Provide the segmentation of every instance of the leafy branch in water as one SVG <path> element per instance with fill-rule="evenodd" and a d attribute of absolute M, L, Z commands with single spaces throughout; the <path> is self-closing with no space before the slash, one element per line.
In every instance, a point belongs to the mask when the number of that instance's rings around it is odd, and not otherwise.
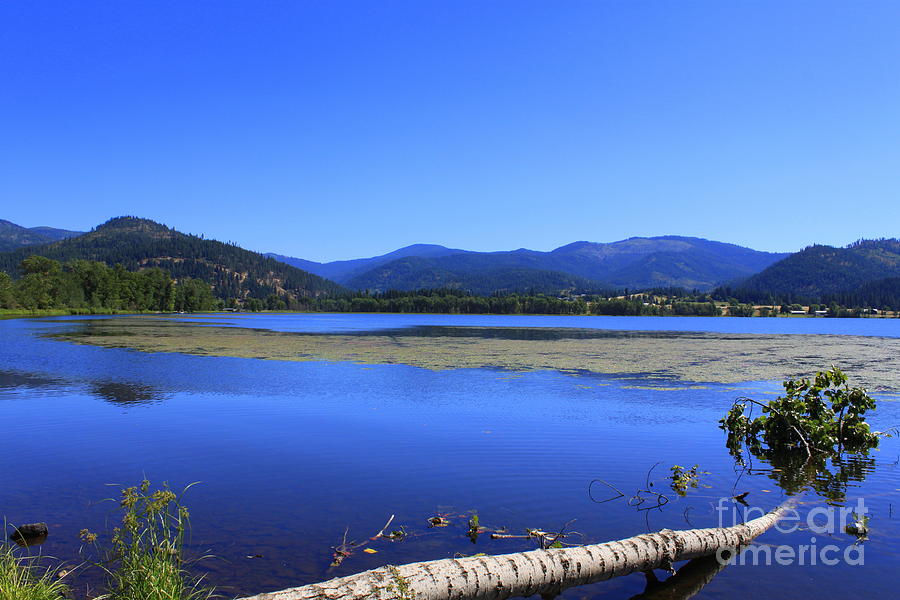
<path fill-rule="evenodd" d="M 758 458 L 770 464 L 769 474 L 786 492 L 793 493 L 809 486 L 831 500 L 842 500 L 849 481 L 862 481 L 875 463 L 868 453 L 887 434 L 871 431 L 864 415 L 875 408 L 876 404 L 863 387 L 849 387 L 846 375 L 837 368 L 817 373 L 813 379 L 788 380 L 783 383 L 785 394 L 767 403 L 747 398 L 739 398 L 718 425 L 727 433 L 727 448 L 740 466 L 746 469 L 745 450 L 747 459 Z M 762 413 L 754 418 L 753 412 L 758 406 Z"/>
<path fill-rule="evenodd" d="M 783 383 L 785 394 L 765 404 L 749 398 L 739 398 L 720 422 L 720 428 L 728 433 L 727 445 L 732 451 L 739 452 L 745 442 L 753 454 L 763 454 L 767 451 L 790 451 L 802 449 L 807 455 L 840 453 L 844 451 L 865 452 L 878 445 L 879 435 L 870 431 L 863 414 L 875 408 L 875 402 L 862 387 L 849 387 L 846 375 L 837 368 L 833 367 L 829 370 L 817 373 L 814 379 L 787 380 Z M 762 414 L 754 419 L 750 418 L 753 406 L 760 406 Z"/>

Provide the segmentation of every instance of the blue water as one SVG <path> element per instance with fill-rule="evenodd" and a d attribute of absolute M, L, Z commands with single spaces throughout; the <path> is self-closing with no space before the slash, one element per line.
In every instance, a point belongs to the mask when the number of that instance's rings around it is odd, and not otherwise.
<path fill-rule="evenodd" d="M 437 372 L 406 366 L 316 362 L 285 362 L 102 349 L 49 340 L 41 335 L 80 326 L 77 319 L 0 320 L 0 516 L 12 523 L 47 521 L 51 534 L 39 551 L 71 563 L 80 562 L 78 530 L 108 531 L 115 523 L 114 505 L 97 501 L 117 493 L 105 484 L 134 484 L 144 477 L 179 488 L 199 480 L 186 496 L 193 520 L 190 556 L 215 555 L 196 565 L 228 597 L 298 585 L 379 566 L 465 554 L 514 552 L 535 547 L 528 540 L 492 540 L 483 534 L 474 545 L 465 535 L 467 515 L 475 509 L 485 526 L 519 532 L 530 526 L 552 530 L 575 518 L 570 528 L 584 534 L 572 541 L 599 542 L 666 527 L 677 529 L 717 525 L 717 499 L 748 490 L 751 504 L 771 509 L 786 496 L 769 473 L 738 475 L 715 424 L 737 395 L 764 398 L 780 389 L 778 382 L 756 382 L 735 386 L 664 382 L 641 379 L 551 372 L 512 373 L 486 369 L 465 369 Z M 697 598 L 778 597 L 864 598 L 894 595 L 894 574 L 900 563 L 900 491 L 900 443 L 887 439 L 848 489 L 846 504 L 864 497 L 872 513 L 864 566 L 731 566 L 716 576 Z M 691 331 L 712 331 L 702 327 L 831 327 L 825 333 L 896 336 L 894 321 L 871 320 L 448 316 L 418 315 L 217 315 L 207 321 L 288 331 L 357 332 L 425 325 L 579 327 L 651 329 L 654 321 Z M 391 515 L 411 534 L 403 543 L 373 542 L 376 554 L 355 553 L 338 568 L 328 568 L 333 547 L 348 527 L 351 540 L 373 536 Z M 630 495 L 650 481 L 672 501 L 660 510 L 638 511 L 623 499 L 597 504 L 587 488 L 598 477 Z M 643 591 L 644 577 L 635 575 L 567 591 L 562 597 L 628 598 Z M 701 478 L 704 485 L 681 499 L 668 488 L 664 477 L 671 464 L 694 465 L 712 473 Z M 872 422 L 876 429 L 900 424 L 897 397 L 884 396 Z M 761 540 L 773 544 L 810 544 L 809 530 L 786 536 L 772 531 Z M 854 538 L 838 531 L 818 539 L 846 549 Z M 90 570 L 75 580 L 76 592 L 101 582 Z M 449 515 L 449 528 L 429 528 L 426 520 L 437 513 Z M 821 497 L 806 491 L 801 511 L 826 505 Z"/>

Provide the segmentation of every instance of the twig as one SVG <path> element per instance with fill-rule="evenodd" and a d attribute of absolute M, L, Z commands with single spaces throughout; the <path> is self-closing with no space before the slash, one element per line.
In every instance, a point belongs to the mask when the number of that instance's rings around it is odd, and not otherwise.
<path fill-rule="evenodd" d="M 602 479 L 597 478 L 591 481 L 589 485 L 589 497 L 592 502 L 599 503 L 603 503 L 618 499 L 626 495 L 617 488 L 608 482 Z M 618 495 L 609 498 L 605 500 L 599 501 L 594 498 L 592 492 L 592 488 L 594 483 L 601 483 L 605 485 L 617 493 Z"/>
<path fill-rule="evenodd" d="M 547 547 L 553 546 L 560 538 L 564 536 L 565 529 L 572 523 L 578 519 L 571 519 L 570 521 L 566 522 L 560 530 L 549 544 L 547 544 Z M 544 544 L 545 539 L 544 537 L 541 538 L 542 544 L 542 548 L 546 547 Z"/>
<path fill-rule="evenodd" d="M 349 531 L 349 526 L 346 527 L 340 544 L 334 548 L 333 559 L 331 565 L 333 567 L 340 566 L 345 559 L 352 555 L 354 551 L 365 546 L 371 541 L 384 537 L 384 532 L 394 519 L 395 515 L 391 515 L 388 521 L 377 534 L 361 542 L 352 541 L 348 542 L 347 539 Z"/>
<path fill-rule="evenodd" d="M 392 514 L 386 524 L 382 527 L 380 531 L 370 538 L 370 540 L 375 540 L 383 536 L 385 531 L 390 525 L 396 516 Z"/>

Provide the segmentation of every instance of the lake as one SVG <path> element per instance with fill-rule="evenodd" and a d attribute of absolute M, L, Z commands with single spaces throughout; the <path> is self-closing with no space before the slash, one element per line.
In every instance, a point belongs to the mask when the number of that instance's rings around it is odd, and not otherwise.
<path fill-rule="evenodd" d="M 747 502 L 768 510 L 787 498 L 776 473 L 759 464 L 752 474 L 736 468 L 716 423 L 738 396 L 770 399 L 781 390 L 779 378 L 750 378 L 769 369 L 710 377 L 711 370 L 637 368 L 625 359 L 615 372 L 572 368 L 574 355 L 529 362 L 541 347 L 588 352 L 596 343 L 640 353 L 667 344 L 689 356 L 696 341 L 711 353 L 716 344 L 728 344 L 729 353 L 762 338 L 782 349 L 797 346 L 803 369 L 842 352 L 880 403 L 870 420 L 875 430 L 900 425 L 899 391 L 892 380 L 880 388 L 871 384 L 896 371 L 900 319 L 689 318 L 314 314 L 150 316 L 0 320 L 0 500 L 0 514 L 8 523 L 48 522 L 51 536 L 37 551 L 71 564 L 80 562 L 78 530 L 110 531 L 117 517 L 114 504 L 100 501 L 119 492 L 108 484 L 134 485 L 144 478 L 178 489 L 198 480 L 184 498 L 192 514 L 191 556 L 212 555 L 194 565 L 226 598 L 289 587 L 385 565 L 479 553 L 504 553 L 535 548 L 529 539 L 467 538 L 467 517 L 476 510 L 483 526 L 519 534 L 529 527 L 555 531 L 571 520 L 572 542 L 601 542 L 665 528 L 680 529 L 718 525 L 718 499 L 749 491 Z M 701 590 L 697 598 L 778 597 L 864 598 L 895 593 L 894 573 L 900 564 L 900 443 L 891 437 L 867 458 L 831 467 L 845 476 L 843 498 L 831 504 L 854 506 L 862 497 L 871 517 L 869 541 L 856 547 L 854 537 L 839 531 L 815 535 L 816 543 L 864 553 L 863 564 L 730 565 Z M 356 541 L 374 535 L 392 514 L 409 535 L 402 542 L 374 541 L 375 554 L 356 552 L 335 569 L 328 565 L 345 532 Z M 644 577 L 637 574 L 566 591 L 562 598 L 629 598 L 644 591 Z M 702 485 L 680 498 L 665 479 L 673 464 L 702 467 Z M 225 342 L 251 346 L 258 337 L 279 342 L 260 349 L 290 353 L 304 343 L 302 360 L 262 354 L 241 355 Z M 670 501 L 659 509 L 642 510 L 627 498 L 649 482 Z M 768 531 L 761 543 L 808 545 L 813 532 L 805 529 L 789 534 Z M 138 351 L 121 347 L 128 339 L 181 344 L 178 351 Z M 461 343 L 457 367 L 417 356 Z M 829 505 L 819 492 L 799 490 L 801 515 Z M 103 581 L 99 574 L 87 570 L 73 581 L 78 592 Z M 524 340 L 531 344 L 519 370 L 505 363 Z M 373 341 L 386 340 L 399 350 L 383 365 Z M 429 517 L 446 515 L 449 527 L 429 528 Z M 340 352 L 342 360 L 327 360 L 323 344 Z M 597 478 L 627 494 L 606 503 L 612 489 Z M 206 341 L 192 349 L 188 329 Z M 240 330 L 242 338 L 229 337 L 225 329 Z M 480 359 L 466 362 L 466 347 Z"/>

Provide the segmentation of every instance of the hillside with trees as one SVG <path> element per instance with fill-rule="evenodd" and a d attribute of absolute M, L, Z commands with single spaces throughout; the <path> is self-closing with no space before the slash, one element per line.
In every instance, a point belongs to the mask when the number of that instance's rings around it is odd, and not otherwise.
<path fill-rule="evenodd" d="M 0 254 L 0 269 L 17 278 L 28 274 L 20 271 L 21 262 L 33 254 L 61 262 L 80 260 L 101 262 L 107 265 L 121 265 L 125 270 L 132 271 L 161 268 L 178 281 L 189 278 L 203 280 L 211 285 L 214 296 L 223 299 L 263 298 L 272 295 L 282 298 L 287 304 L 300 298 L 342 291 L 339 285 L 315 275 L 234 245 L 182 233 L 153 221 L 132 217 L 119 217 L 110 220 L 84 235 L 38 246 L 30 246 Z"/>
<path fill-rule="evenodd" d="M 836 301 L 847 306 L 874 305 L 896 302 L 898 298 L 893 292 L 897 286 L 891 280 L 900 276 L 900 239 L 882 239 L 878 240 L 861 240 L 843 248 L 821 245 L 811 246 L 780 261 L 757 274 L 735 284 L 721 288 L 714 294 L 719 297 L 734 297 L 743 301 L 769 303 L 820 302 Z M 866 299 L 881 301 L 869 304 Z"/>

